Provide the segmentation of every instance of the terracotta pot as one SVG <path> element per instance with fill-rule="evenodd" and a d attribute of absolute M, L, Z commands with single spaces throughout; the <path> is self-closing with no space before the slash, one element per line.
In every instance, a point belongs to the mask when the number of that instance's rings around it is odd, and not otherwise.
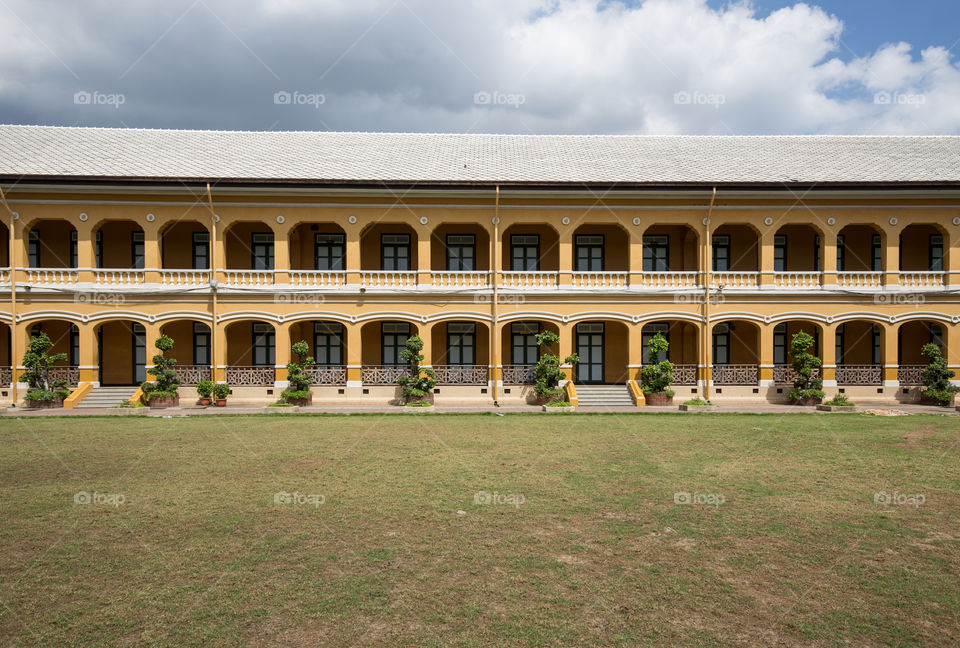
<path fill-rule="evenodd" d="M 647 394 L 644 394 L 645 402 L 647 406 L 668 406 L 672 405 L 673 397 L 665 393 L 651 393 Z"/>
<path fill-rule="evenodd" d="M 810 398 L 797 399 L 791 402 L 793 405 L 802 406 L 815 406 L 821 404 L 822 399 L 814 397 L 808 397 Z"/>
<path fill-rule="evenodd" d="M 62 400 L 56 397 L 54 400 L 48 401 L 33 401 L 29 400 L 25 401 L 27 408 L 36 409 L 45 409 L 62 408 L 63 404 Z"/>
<path fill-rule="evenodd" d="M 163 397 L 158 397 L 150 398 L 149 403 L 149 408 L 158 408 L 179 407 L 179 396 L 165 396 Z"/>
<path fill-rule="evenodd" d="M 215 402 L 216 403 L 216 407 L 225 407 L 227 402 L 227 401 L 224 397 L 223 399 L 217 398 Z"/>
<path fill-rule="evenodd" d="M 200 398 L 198 404 L 202 406 L 209 406 L 211 403 L 211 398 Z"/>

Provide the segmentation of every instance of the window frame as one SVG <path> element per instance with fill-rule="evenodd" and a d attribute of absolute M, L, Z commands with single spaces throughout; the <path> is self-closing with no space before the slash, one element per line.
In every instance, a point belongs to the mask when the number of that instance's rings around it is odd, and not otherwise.
<path fill-rule="evenodd" d="M 605 235 L 601 234 L 579 234 L 574 236 L 574 266 L 577 272 L 605 272 Z M 585 268 L 581 267 L 581 261 L 585 261 L 587 266 L 592 266 L 594 262 L 598 262 L 599 268 L 589 267 Z M 587 257 L 581 258 L 581 250 L 587 251 Z M 598 239 L 598 242 L 585 242 L 585 239 Z M 598 251 L 598 255 L 594 253 Z"/>
<path fill-rule="evenodd" d="M 447 354 L 446 363 L 451 365 L 464 366 L 476 364 L 476 324 L 472 322 L 449 322 L 446 326 L 447 348 Z M 460 332 L 452 331 L 450 327 L 457 327 L 462 326 L 465 330 Z M 454 348 L 459 353 L 458 358 L 454 360 L 453 353 Z M 468 362 L 464 351 L 468 351 L 469 360 Z M 455 343 L 455 340 L 458 336 L 459 338 Z M 468 326 L 470 330 L 466 330 Z"/>
<path fill-rule="evenodd" d="M 191 233 L 191 264 L 193 269 L 198 270 L 210 270 L 210 234 L 206 231 L 195 231 Z M 203 249 L 203 255 L 197 255 L 198 249 Z M 203 265 L 197 265 L 202 258 Z"/>
<path fill-rule="evenodd" d="M 251 328 L 252 339 L 251 352 L 251 365 L 258 367 L 275 367 L 276 333 L 274 327 L 269 324 L 260 322 L 253 322 Z M 262 351 L 263 361 L 258 361 L 258 351 Z"/>
<path fill-rule="evenodd" d="M 539 322 L 515 322 L 511 324 L 511 364 L 524 366 L 535 365 L 539 359 L 539 346 L 536 342 L 536 337 L 542 330 Z M 518 361 L 517 354 L 517 349 L 523 349 L 524 361 Z M 532 348 L 533 361 L 531 363 L 525 360 Z M 519 327 L 525 327 L 527 331 L 521 331 Z M 521 344 L 517 344 L 519 338 L 526 338 L 521 340 Z M 536 332 L 529 332 L 534 329 Z"/>
<path fill-rule="evenodd" d="M 476 238 L 475 234 L 458 234 L 450 233 L 445 236 L 444 242 L 446 257 L 446 271 L 470 272 L 476 271 Z M 458 237 L 464 238 L 464 242 L 454 242 L 451 240 Z M 464 256 L 463 252 L 469 250 L 469 255 Z M 469 238 L 470 243 L 465 242 Z"/>
<path fill-rule="evenodd" d="M 510 244 L 511 271 L 520 272 L 536 272 L 540 270 L 541 262 L 541 239 L 539 234 L 511 234 Z M 522 258 L 518 259 L 517 252 L 521 247 L 524 251 Z M 530 239 L 530 242 L 519 242 L 522 238 Z M 523 267 L 517 267 L 518 260 L 523 262 Z M 534 253 L 532 260 L 528 252 L 532 249 Z M 533 261 L 533 268 L 528 267 L 531 260 Z"/>
<path fill-rule="evenodd" d="M 193 343 L 193 365 L 198 366 L 206 366 L 211 365 L 211 332 L 210 327 L 200 322 L 194 322 L 192 327 Z M 199 358 L 198 349 L 206 349 L 206 361 L 203 361 Z"/>
<path fill-rule="evenodd" d="M 712 258 L 712 268 L 714 272 L 729 272 L 731 264 L 730 249 L 731 235 L 715 234 L 711 236 Z M 723 256 L 722 260 L 726 266 L 725 268 L 718 268 L 718 263 L 721 259 L 718 258 L 718 251 L 723 251 Z"/>
<path fill-rule="evenodd" d="M 346 249 L 345 234 L 333 232 L 326 233 L 322 232 L 314 232 L 314 269 L 320 271 L 341 271 L 345 270 L 345 259 Z M 325 255 L 321 255 L 321 249 L 326 248 L 327 252 Z M 339 248 L 339 256 L 334 252 Z M 322 242 L 321 238 L 330 239 Z M 328 267 L 320 267 L 325 264 Z M 320 262 L 324 259 L 324 263 Z"/>
<path fill-rule="evenodd" d="M 315 322 L 313 329 L 313 349 L 315 361 L 318 366 L 342 366 L 344 362 L 344 352 L 343 325 L 336 322 Z M 334 349 L 340 361 L 331 361 L 331 353 Z M 321 361 L 324 356 L 326 361 Z M 324 338 L 322 344 L 320 338 Z M 320 350 L 324 352 L 322 357 Z"/>
<path fill-rule="evenodd" d="M 380 324 L 381 342 L 381 364 L 385 366 L 405 366 L 407 363 L 401 359 L 400 353 L 405 347 L 406 341 L 411 337 L 410 330 L 410 324 L 402 322 L 384 322 Z M 387 348 L 391 349 L 395 357 L 393 362 L 387 362 Z M 389 346 L 387 343 L 388 335 L 394 338 Z M 388 331 L 386 327 L 391 327 L 397 329 Z M 405 334 L 400 329 L 401 327 L 405 327 Z M 400 338 L 401 334 L 405 337 Z"/>
<path fill-rule="evenodd" d="M 261 271 L 270 271 L 274 270 L 275 260 L 275 246 L 274 233 L 270 231 L 251 232 L 251 269 Z M 261 258 L 258 254 L 258 248 L 263 248 L 265 255 Z M 262 237 L 263 240 L 257 241 L 258 237 Z"/>
<path fill-rule="evenodd" d="M 409 233 L 397 232 L 399 233 L 382 233 L 380 236 L 380 246 L 381 270 L 386 271 L 410 271 L 412 266 L 412 254 L 411 237 Z M 405 238 L 405 244 L 398 241 L 387 241 L 388 237 L 401 237 Z M 405 261 L 406 268 L 397 267 L 389 268 L 387 265 L 401 266 L 400 260 Z M 387 252 L 388 247 L 393 249 L 393 255 L 388 257 Z M 401 249 L 406 251 L 406 257 L 397 254 Z M 388 258 L 393 263 L 387 264 Z"/>
<path fill-rule="evenodd" d="M 651 235 L 647 234 L 642 236 L 642 268 L 644 272 L 670 272 L 670 234 L 659 234 Z M 655 250 L 663 250 L 663 257 L 654 254 Z M 662 261 L 663 267 L 661 268 L 657 267 L 659 261 Z"/>

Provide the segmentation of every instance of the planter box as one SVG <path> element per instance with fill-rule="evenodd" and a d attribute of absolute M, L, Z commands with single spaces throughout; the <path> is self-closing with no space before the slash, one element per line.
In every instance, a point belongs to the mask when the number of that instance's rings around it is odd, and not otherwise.
<path fill-rule="evenodd" d="M 263 412 L 266 414 L 285 414 L 298 413 L 301 409 L 297 406 L 268 406 L 263 408 Z"/>
<path fill-rule="evenodd" d="M 670 406 L 673 402 L 673 396 L 661 393 L 652 393 L 643 395 L 647 406 Z"/>
<path fill-rule="evenodd" d="M 291 405 L 299 407 L 312 405 L 312 393 L 308 398 L 304 399 L 291 399 L 286 402 Z"/>
<path fill-rule="evenodd" d="M 404 406 L 401 408 L 401 412 L 409 414 L 432 414 L 436 412 L 435 408 L 432 405 L 428 406 L 408 407 Z"/>
<path fill-rule="evenodd" d="M 822 399 L 816 398 L 806 398 L 802 399 L 792 400 L 791 404 L 799 406 L 816 406 L 821 404 Z"/>
<path fill-rule="evenodd" d="M 714 411 L 718 408 L 714 405 L 690 405 L 683 404 L 679 405 L 679 411 L 690 412 L 705 412 Z"/>
<path fill-rule="evenodd" d="M 25 401 L 26 408 L 33 409 L 46 409 L 63 408 L 63 400 L 56 398 L 50 401 L 33 401 L 29 400 Z"/>
<path fill-rule="evenodd" d="M 171 397 L 167 397 L 155 398 L 151 398 L 148 403 L 149 408 L 160 408 L 179 407 L 179 397 Z"/>
<path fill-rule="evenodd" d="M 815 407 L 818 411 L 837 412 L 856 412 L 856 405 L 846 405 L 842 406 L 838 405 L 833 405 L 819 404 Z"/>
<path fill-rule="evenodd" d="M 569 413 L 575 412 L 576 408 L 575 406 L 552 406 L 542 405 L 541 408 L 543 412 L 556 414 Z"/>

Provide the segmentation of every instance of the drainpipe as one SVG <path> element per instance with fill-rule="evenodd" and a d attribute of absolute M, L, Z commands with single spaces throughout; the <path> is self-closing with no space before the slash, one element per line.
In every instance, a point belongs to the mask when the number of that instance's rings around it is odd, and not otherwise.
<path fill-rule="evenodd" d="M 495 190 L 495 206 L 493 222 L 493 235 L 491 243 L 491 256 L 490 261 L 492 290 L 491 311 L 490 346 L 493 369 L 491 373 L 493 377 L 492 384 L 494 406 L 499 408 L 498 395 L 498 376 L 495 369 L 500 363 L 500 355 L 497 332 L 498 312 L 498 297 L 497 268 L 499 233 L 499 209 L 500 195 L 499 184 Z"/>
<path fill-rule="evenodd" d="M 702 365 L 705 369 L 704 390 L 704 400 L 710 401 L 711 391 L 710 383 L 712 376 L 710 370 L 711 350 L 710 339 L 710 292 L 712 265 L 712 260 L 708 252 L 708 245 L 711 239 L 711 218 L 717 193 L 716 187 L 714 186 L 707 214 L 703 220 L 704 230 L 704 241 L 701 247 L 701 253 L 704 271 L 703 330 L 702 336 L 701 353 Z"/>
<path fill-rule="evenodd" d="M 16 216 L 7 202 L 4 192 L 0 186 L 0 199 L 10 216 L 8 251 L 8 260 L 10 268 L 10 291 L 11 297 L 10 308 L 11 320 L 10 327 L 11 335 L 10 352 L 12 384 L 12 407 L 16 408 L 18 400 L 18 378 L 15 372 L 18 366 L 16 342 L 17 338 L 16 325 L 16 289 L 14 255 L 15 251 L 15 226 Z"/>
<path fill-rule="evenodd" d="M 216 225 L 217 219 L 214 208 L 210 183 L 206 183 L 206 188 L 209 208 L 211 216 L 211 225 L 209 247 L 211 302 L 211 311 L 212 319 L 210 345 L 211 379 L 215 384 L 217 381 L 216 371 L 217 365 L 216 345 L 217 333 L 217 287 L 216 270 L 217 266 L 216 259 Z"/>

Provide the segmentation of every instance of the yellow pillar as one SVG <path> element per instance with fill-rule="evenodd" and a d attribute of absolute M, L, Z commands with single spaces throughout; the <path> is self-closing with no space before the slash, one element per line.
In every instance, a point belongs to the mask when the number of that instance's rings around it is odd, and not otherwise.
<path fill-rule="evenodd" d="M 153 357 L 161 352 L 155 345 L 156 340 L 161 336 L 161 325 L 158 323 L 143 323 L 145 334 L 145 368 L 149 369 L 154 366 Z M 169 357 L 177 358 L 176 347 L 169 352 Z M 156 378 L 148 373 L 146 376 L 147 381 L 155 382 Z"/>
<path fill-rule="evenodd" d="M 901 231 L 900 227 L 892 226 L 887 226 L 883 227 L 884 233 L 884 246 L 882 264 L 884 271 L 884 286 L 897 287 L 900 283 L 899 275 L 900 265 L 900 237 Z"/>
<path fill-rule="evenodd" d="M 275 381 L 280 382 L 287 381 L 288 377 L 287 364 L 291 362 L 292 354 L 291 323 L 278 323 L 273 324 L 275 331 Z"/>
<path fill-rule="evenodd" d="M 944 267 L 948 272 L 946 279 L 946 283 L 953 289 L 960 285 L 960 234 L 957 233 L 957 228 L 956 227 L 944 233 L 944 248 L 945 254 Z M 960 211 L 955 215 L 960 217 Z"/>
<path fill-rule="evenodd" d="M 629 269 L 630 273 L 629 284 L 634 285 L 641 285 L 641 279 L 640 274 L 643 269 L 643 234 L 646 228 L 644 224 L 637 226 L 633 226 L 629 233 Z"/>
<path fill-rule="evenodd" d="M 897 333 L 897 326 L 888 324 L 877 324 L 881 328 L 882 344 L 882 353 L 881 362 L 883 366 L 883 371 L 884 387 L 891 387 L 895 388 L 899 386 L 898 373 L 899 337 Z"/>
<path fill-rule="evenodd" d="M 566 375 L 568 380 L 576 380 L 572 366 L 564 363 L 565 358 L 575 352 L 575 324 L 571 323 L 561 323 L 559 326 L 559 334 L 558 355 L 561 365 L 561 369 Z"/>
<path fill-rule="evenodd" d="M 353 224 L 345 226 L 345 257 L 346 283 L 353 285 L 358 285 L 360 281 L 361 258 L 360 251 L 360 240 L 361 229 L 358 224 Z M 357 328 L 358 333 L 359 335 L 359 328 Z"/>
<path fill-rule="evenodd" d="M 775 285 L 774 262 L 774 238 L 777 231 L 771 226 L 766 226 L 759 238 L 760 284 L 761 288 L 771 288 Z"/>
<path fill-rule="evenodd" d="M 17 382 L 19 377 L 24 373 L 24 368 L 22 363 L 23 357 L 27 350 L 30 338 L 30 330 L 34 323 L 27 323 L 19 322 L 11 325 L 11 336 L 16 336 L 16 345 L 17 357 L 11 359 L 11 364 L 14 377 L 12 381 Z M 21 389 L 18 394 L 19 399 L 23 401 L 26 391 Z"/>
<path fill-rule="evenodd" d="M 558 269 L 559 273 L 558 280 L 559 285 L 564 286 L 571 286 L 573 282 L 572 271 L 573 273 L 573 257 L 574 253 L 573 232 L 573 225 L 561 225 L 558 234 Z"/>
<path fill-rule="evenodd" d="M 774 347 L 774 334 L 775 324 L 759 324 L 759 345 L 758 354 L 760 367 L 759 371 L 760 375 L 760 382 L 761 386 L 772 386 L 774 379 L 774 359 L 773 355 Z"/>
<path fill-rule="evenodd" d="M 226 324 L 219 322 L 215 322 L 211 327 L 211 334 L 214 339 L 214 365 L 213 378 L 214 382 L 226 382 L 226 369 L 228 362 L 228 351 L 226 329 Z"/>
<path fill-rule="evenodd" d="M 291 269 L 290 256 L 289 235 L 290 225 L 284 224 L 282 225 L 272 225 L 271 228 L 274 238 L 274 279 L 276 283 L 283 284 L 289 282 L 289 270 Z"/>
<path fill-rule="evenodd" d="M 417 252 L 417 281 L 418 285 L 432 285 L 431 248 L 432 230 L 428 227 L 418 225 L 415 229 L 416 240 L 413 242 L 416 246 Z"/>
<path fill-rule="evenodd" d="M 362 387 L 362 351 L 361 324 L 357 323 L 355 324 L 344 324 L 345 337 L 344 346 L 344 360 L 347 370 L 347 387 L 351 389 Z"/>
<path fill-rule="evenodd" d="M 79 382 L 99 382 L 99 372 L 97 346 L 96 329 L 95 325 L 91 323 L 77 323 L 79 335 Z"/>
<path fill-rule="evenodd" d="M 632 324 L 628 326 L 628 373 L 629 379 L 639 381 L 642 367 L 644 360 L 642 356 L 642 324 Z"/>
<path fill-rule="evenodd" d="M 418 334 L 423 341 L 424 346 L 421 352 L 424 358 L 422 365 L 429 366 L 433 365 L 434 358 L 432 344 L 432 334 L 433 324 L 421 324 L 417 326 Z"/>
<path fill-rule="evenodd" d="M 96 268 L 95 249 L 95 237 L 93 224 L 88 221 L 75 223 L 77 231 L 78 242 L 77 245 L 77 262 L 79 268 Z M 93 273 L 89 270 L 80 270 L 78 279 L 82 282 L 93 282 Z"/>
<path fill-rule="evenodd" d="M 826 288 L 834 288 L 837 283 L 837 266 L 836 262 L 837 252 L 837 235 L 836 226 L 832 227 L 828 227 L 822 234 L 822 252 L 823 256 L 821 266 L 823 274 L 822 279 L 822 285 Z"/>
<path fill-rule="evenodd" d="M 828 391 L 833 390 L 837 387 L 836 378 L 836 342 L 837 324 L 822 324 L 822 336 L 820 344 L 820 357 L 822 361 L 821 374 L 824 381 L 824 389 Z M 787 342 L 789 355 L 789 348 L 790 340 L 788 336 Z"/>

